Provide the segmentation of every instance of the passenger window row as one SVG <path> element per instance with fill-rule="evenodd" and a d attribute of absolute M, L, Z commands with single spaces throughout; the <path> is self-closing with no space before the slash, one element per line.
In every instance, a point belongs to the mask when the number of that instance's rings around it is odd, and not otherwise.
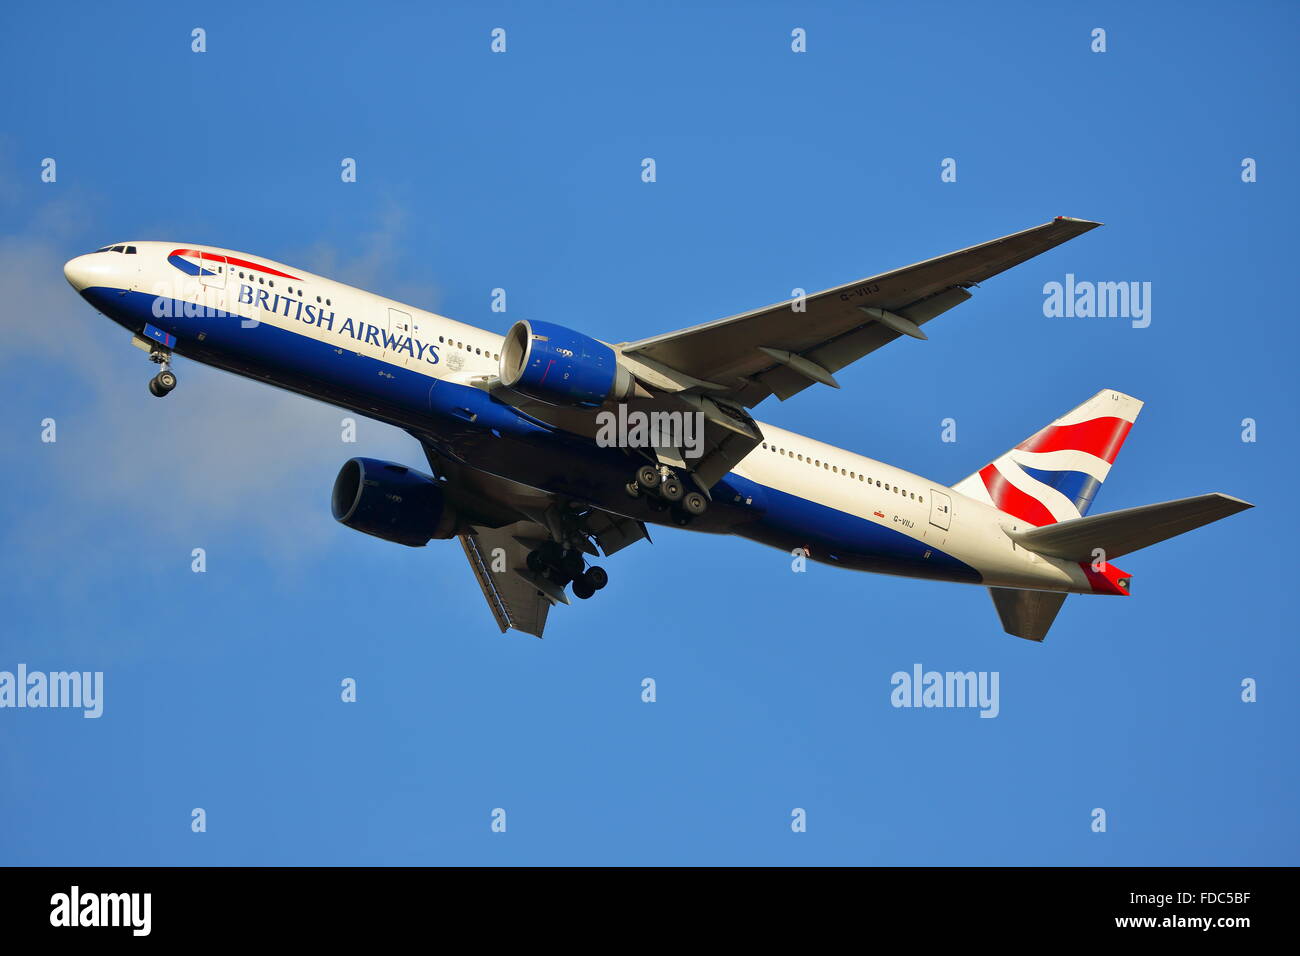
<path fill-rule="evenodd" d="M 920 503 L 924 501 L 923 496 L 919 496 L 914 492 L 902 490 L 899 486 L 885 483 L 878 479 L 873 479 L 862 474 L 832 465 L 828 462 L 798 453 L 793 450 L 787 450 L 763 441 L 762 448 L 795 460 L 830 471 L 835 474 L 854 480 L 879 487 Z"/>
<path fill-rule="evenodd" d="M 246 275 L 244 271 L 239 271 L 238 275 L 240 279 L 247 278 L 250 282 L 255 278 L 259 284 L 265 284 L 272 288 L 276 287 L 273 279 L 269 280 L 262 276 L 254 276 L 251 272 Z M 300 299 L 304 296 L 304 292 L 301 287 L 295 288 L 291 286 L 286 287 L 288 293 L 297 295 Z M 317 295 L 315 299 L 317 303 L 322 303 L 327 306 L 332 306 L 331 298 L 325 298 L 323 301 L 321 296 Z"/>
<path fill-rule="evenodd" d="M 489 350 L 485 352 L 481 347 L 475 347 L 471 344 L 458 341 L 451 341 L 440 335 L 439 342 L 452 345 L 457 348 L 499 361 L 499 353 L 494 353 Z M 255 276 L 251 272 L 247 273 L 241 270 L 237 273 L 240 279 L 256 280 L 260 284 L 265 284 L 272 288 L 276 287 L 273 279 L 268 280 L 263 276 Z M 300 298 L 304 296 L 304 292 L 301 287 L 295 288 L 291 286 L 286 286 L 287 292 L 296 295 Z M 101 249 L 96 251 L 122 251 L 123 247 L 118 246 Z M 332 306 L 331 298 L 324 298 L 323 305 Z M 135 254 L 135 246 L 126 247 L 127 253 Z M 323 303 L 320 295 L 315 297 L 317 303 Z M 220 266 L 217 271 L 223 271 Z"/>
<path fill-rule="evenodd" d="M 446 339 L 445 336 L 440 335 L 438 339 L 439 343 L 447 344 L 454 347 L 483 356 L 492 358 L 494 360 L 499 360 L 499 353 L 492 353 L 490 350 L 485 352 L 482 348 L 474 347 L 471 343 L 467 343 Z"/>

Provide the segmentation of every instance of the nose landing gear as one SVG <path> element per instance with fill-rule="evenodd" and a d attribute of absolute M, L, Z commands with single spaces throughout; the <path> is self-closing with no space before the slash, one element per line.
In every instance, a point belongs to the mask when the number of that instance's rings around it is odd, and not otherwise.
<path fill-rule="evenodd" d="M 177 377 L 170 369 L 170 353 L 162 350 L 154 350 L 150 355 L 150 359 L 161 366 L 161 371 L 150 380 L 148 385 L 150 393 L 157 397 L 163 397 L 170 393 L 177 385 Z"/>

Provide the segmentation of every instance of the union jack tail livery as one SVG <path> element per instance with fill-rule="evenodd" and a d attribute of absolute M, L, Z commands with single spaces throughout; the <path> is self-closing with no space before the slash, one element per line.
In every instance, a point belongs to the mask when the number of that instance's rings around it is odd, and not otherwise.
<path fill-rule="evenodd" d="M 1139 399 L 1106 388 L 954 486 L 954 490 L 1037 527 L 1086 516 L 1143 404 Z"/>

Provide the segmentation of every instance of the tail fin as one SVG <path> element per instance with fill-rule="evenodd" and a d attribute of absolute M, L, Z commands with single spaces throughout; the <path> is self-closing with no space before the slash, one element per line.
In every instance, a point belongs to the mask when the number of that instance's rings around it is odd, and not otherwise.
<path fill-rule="evenodd" d="M 989 504 L 1017 518 L 1039 527 L 1086 515 L 1141 408 L 1142 401 L 1106 388 L 953 487 L 956 492 Z"/>

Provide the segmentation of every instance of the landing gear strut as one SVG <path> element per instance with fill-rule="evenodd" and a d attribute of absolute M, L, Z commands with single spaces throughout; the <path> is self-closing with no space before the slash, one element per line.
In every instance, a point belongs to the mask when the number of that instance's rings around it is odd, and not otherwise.
<path fill-rule="evenodd" d="M 150 353 L 150 360 L 162 366 L 161 370 L 149 382 L 149 390 L 155 397 L 163 397 L 170 393 L 177 385 L 177 377 L 170 369 L 170 353 L 162 350 L 155 350 Z"/>

